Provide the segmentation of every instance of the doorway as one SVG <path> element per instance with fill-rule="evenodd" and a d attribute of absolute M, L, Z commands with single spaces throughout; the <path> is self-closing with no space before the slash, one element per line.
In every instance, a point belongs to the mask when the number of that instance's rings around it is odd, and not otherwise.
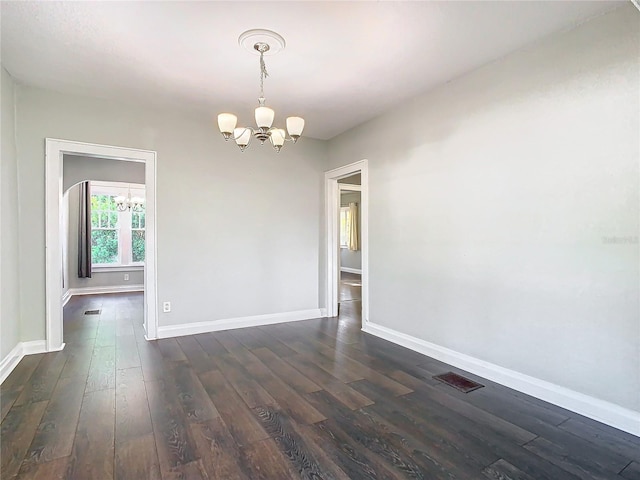
<path fill-rule="evenodd" d="M 327 317 L 336 317 L 340 313 L 347 313 L 351 316 L 361 316 L 363 329 L 369 320 L 368 309 L 368 175 L 367 160 L 363 160 L 329 171 L 325 173 L 326 214 L 326 289 L 325 293 Z M 343 193 L 357 193 L 359 202 L 353 198 L 345 200 L 347 204 L 356 203 L 358 217 L 357 248 L 351 249 L 344 242 L 344 223 L 345 217 L 340 215 L 343 208 Z M 358 262 L 343 265 L 348 260 L 353 261 L 356 257 Z M 360 311 L 350 311 L 356 308 Z"/>
<path fill-rule="evenodd" d="M 339 277 L 339 298 L 338 311 L 339 317 L 348 316 L 361 325 L 362 274 L 361 223 L 361 174 L 357 173 L 348 177 L 338 179 L 340 202 L 340 248 L 338 273 Z"/>
<path fill-rule="evenodd" d="M 62 277 L 63 235 L 67 234 L 63 222 L 63 161 L 65 155 L 86 157 L 108 161 L 144 162 L 144 175 L 146 191 L 146 224 L 143 310 L 145 338 L 154 340 L 157 336 L 156 241 L 156 152 L 150 151 L 53 139 L 46 139 L 46 321 L 46 347 L 48 352 L 64 349 L 63 334 L 63 318 Z"/>

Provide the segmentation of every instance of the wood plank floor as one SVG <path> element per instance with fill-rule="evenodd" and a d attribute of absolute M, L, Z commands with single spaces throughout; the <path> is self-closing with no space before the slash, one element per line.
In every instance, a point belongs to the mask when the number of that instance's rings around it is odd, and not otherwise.
<path fill-rule="evenodd" d="M 465 395 L 432 379 L 433 375 L 457 369 L 360 332 L 359 302 L 345 293 L 339 319 L 322 319 L 147 342 L 143 339 L 141 294 L 117 294 L 98 296 L 74 297 L 65 309 L 65 348 L 62 352 L 25 357 L 1 387 L 1 479 L 9 479 L 275 479 L 398 479 L 640 479 L 640 439 L 469 374 L 486 387 Z M 84 315 L 84 310 L 101 309 L 100 315 Z"/>

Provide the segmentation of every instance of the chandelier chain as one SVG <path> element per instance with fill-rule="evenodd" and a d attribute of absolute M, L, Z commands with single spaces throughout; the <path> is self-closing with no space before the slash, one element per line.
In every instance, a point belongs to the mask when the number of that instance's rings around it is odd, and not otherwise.
<path fill-rule="evenodd" d="M 264 79 L 269 76 L 267 71 L 266 69 L 266 65 L 264 59 L 264 52 L 260 51 L 260 98 L 264 100 Z"/>

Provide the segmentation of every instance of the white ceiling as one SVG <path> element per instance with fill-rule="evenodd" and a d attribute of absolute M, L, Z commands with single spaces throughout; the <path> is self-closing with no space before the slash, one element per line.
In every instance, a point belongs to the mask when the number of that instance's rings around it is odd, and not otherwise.
<path fill-rule="evenodd" d="M 242 124 L 252 123 L 253 109 L 257 103 L 259 77 L 258 58 L 237 45 L 238 34 L 252 28 L 273 29 L 285 37 L 288 46 L 282 53 L 266 59 L 270 75 L 265 82 L 266 103 L 276 110 L 276 124 L 283 126 L 285 115 L 302 115 L 307 121 L 305 135 L 326 140 L 373 117 L 397 103 L 439 85 L 554 32 L 574 26 L 588 18 L 627 3 L 611 1 L 387 2 L 142 2 L 1 2 L 2 65 L 20 82 L 47 89 L 163 107 L 194 109 L 210 114 L 213 120 L 221 110 L 237 113 Z"/>

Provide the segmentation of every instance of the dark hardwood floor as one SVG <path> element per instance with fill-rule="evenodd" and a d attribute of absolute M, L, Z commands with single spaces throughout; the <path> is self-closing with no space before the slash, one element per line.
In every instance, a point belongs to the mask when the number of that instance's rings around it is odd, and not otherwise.
<path fill-rule="evenodd" d="M 362 298 L 362 284 L 361 275 L 347 272 L 340 272 L 339 298 L 341 303 L 359 302 Z"/>
<path fill-rule="evenodd" d="M 314 320 L 146 342 L 142 330 L 142 295 L 123 294 L 73 298 L 65 309 L 65 348 L 62 352 L 25 357 L 1 387 L 1 479 L 81 479 L 287 479 L 404 478 L 427 479 L 640 479 L 640 439 L 472 375 L 467 376 L 487 386 L 466 395 L 431 379 L 433 375 L 457 369 L 360 332 L 358 296 L 344 294 L 340 318 Z M 84 310 L 101 309 L 100 315 L 84 315 Z"/>

